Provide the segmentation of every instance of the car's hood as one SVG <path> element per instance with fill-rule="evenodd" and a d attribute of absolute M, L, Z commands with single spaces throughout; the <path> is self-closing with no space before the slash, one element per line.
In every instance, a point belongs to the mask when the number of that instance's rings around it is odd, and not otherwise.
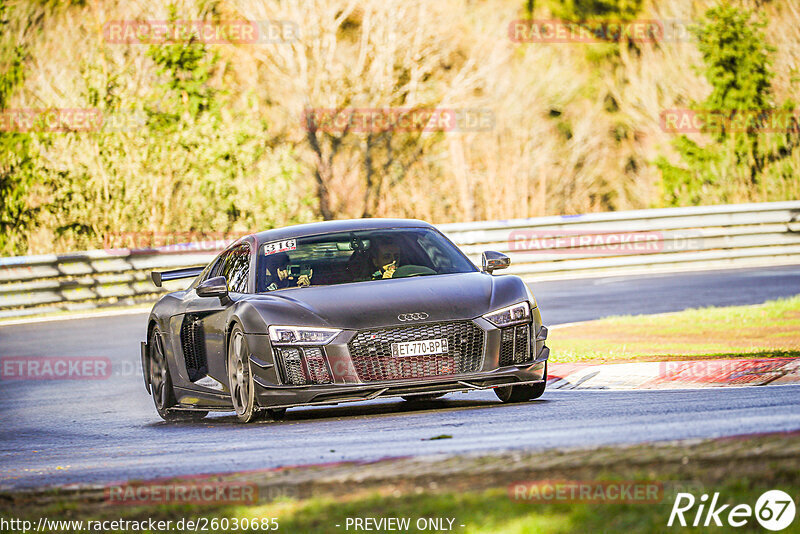
<path fill-rule="evenodd" d="M 503 306 L 525 299 L 527 295 L 523 282 L 515 276 L 493 276 L 483 273 L 466 273 L 383 280 L 327 286 L 287 289 L 249 297 L 246 301 L 264 318 L 265 324 L 293 324 L 326 326 L 349 329 L 360 329 L 381 326 L 399 325 L 421 320 L 428 322 L 444 320 L 471 319 Z M 404 314 L 427 314 L 405 318 L 410 320 L 403 321 L 398 317 Z"/>

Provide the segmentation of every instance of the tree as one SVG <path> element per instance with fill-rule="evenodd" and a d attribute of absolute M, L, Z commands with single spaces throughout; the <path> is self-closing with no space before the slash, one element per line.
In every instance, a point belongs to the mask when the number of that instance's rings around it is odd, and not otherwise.
<path fill-rule="evenodd" d="M 346 214 L 369 217 L 377 214 L 382 196 L 405 179 L 442 137 L 440 133 L 415 129 L 342 126 L 326 127 L 318 120 L 321 115 L 331 114 L 343 117 L 364 112 L 374 117 L 400 110 L 410 112 L 445 108 L 453 97 L 474 90 L 488 50 L 465 50 L 443 30 L 441 7 L 427 0 L 309 1 L 280 0 L 273 12 L 259 11 L 264 5 L 243 7 L 242 15 L 251 20 L 278 19 L 302 21 L 306 33 L 270 49 L 254 51 L 277 100 L 285 103 L 290 136 L 296 140 L 301 161 L 310 169 L 317 197 L 319 214 L 325 220 Z"/>
<path fill-rule="evenodd" d="M 715 191 L 721 201 L 766 199 L 758 194 L 768 164 L 787 157 L 798 144 L 797 133 L 790 128 L 777 134 L 767 132 L 764 127 L 781 111 L 775 109 L 771 88 L 773 48 L 767 44 L 763 29 L 764 21 L 753 21 L 753 13 L 726 4 L 707 10 L 705 23 L 693 29 L 705 66 L 704 73 L 713 90 L 703 102 L 694 106 L 704 117 L 714 117 L 713 126 L 704 126 L 703 130 L 713 141 L 704 147 L 682 134 L 673 144 L 684 165 L 672 165 L 663 156 L 655 162 L 661 170 L 665 200 L 670 205 L 697 204 L 708 200 L 710 192 Z M 785 111 L 791 110 L 792 104 L 787 102 L 782 106 Z"/>
<path fill-rule="evenodd" d="M 25 231 L 34 219 L 35 210 L 29 205 L 27 195 L 29 190 L 35 179 L 34 159 L 31 153 L 31 134 L 23 132 L 15 132 L 12 125 L 7 131 L 0 127 L 0 254 L 9 255 L 24 253 L 26 249 Z M 14 34 L 8 31 L 8 8 L 5 1 L 0 0 L 0 57 L 4 58 L 0 66 L 0 113 L 6 113 L 13 91 L 24 82 L 24 70 L 25 48 L 10 41 Z"/>

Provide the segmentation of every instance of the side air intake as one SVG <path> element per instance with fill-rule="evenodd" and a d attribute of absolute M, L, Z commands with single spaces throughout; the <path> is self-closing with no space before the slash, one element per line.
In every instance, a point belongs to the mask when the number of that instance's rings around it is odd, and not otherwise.
<path fill-rule="evenodd" d="M 195 381 L 205 376 L 208 370 L 207 363 L 204 334 L 202 322 L 196 315 L 187 314 L 184 318 L 181 328 L 180 335 L 182 348 L 186 366 L 190 380 Z"/>

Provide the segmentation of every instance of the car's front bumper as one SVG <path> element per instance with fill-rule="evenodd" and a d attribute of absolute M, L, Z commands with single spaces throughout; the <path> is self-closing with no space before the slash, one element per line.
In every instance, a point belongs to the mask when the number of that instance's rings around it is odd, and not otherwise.
<path fill-rule="evenodd" d="M 546 380 L 546 366 L 550 348 L 544 346 L 535 361 L 524 365 L 499 368 L 492 371 L 462 375 L 440 376 L 421 379 L 411 379 L 353 384 L 322 384 L 299 386 L 276 385 L 268 383 L 254 376 L 255 392 L 260 407 L 275 408 L 332 404 L 370 400 L 378 398 L 472 391 L 507 386 L 533 384 L 540 383 Z"/>
<path fill-rule="evenodd" d="M 486 331 L 484 354 L 481 367 L 472 372 L 403 379 L 363 381 L 353 369 L 347 343 L 355 333 L 344 331 L 337 342 L 326 345 L 325 351 L 332 377 L 331 382 L 302 385 L 289 385 L 282 380 L 268 335 L 259 334 L 244 334 L 249 350 L 256 399 L 261 408 L 278 408 L 317 405 L 327 405 L 389 397 L 423 395 L 457 392 L 463 392 L 507 386 L 536 384 L 546 381 L 549 348 L 545 346 L 548 331 L 537 318 L 534 323 L 536 335 L 531 341 L 532 360 L 514 365 L 503 365 L 499 363 L 500 331 L 479 318 L 475 321 Z M 222 377 L 217 379 L 222 390 L 174 387 L 180 409 L 230 410 L 230 397 Z M 148 374 L 147 343 L 142 343 L 142 362 L 145 385 L 148 389 Z"/>

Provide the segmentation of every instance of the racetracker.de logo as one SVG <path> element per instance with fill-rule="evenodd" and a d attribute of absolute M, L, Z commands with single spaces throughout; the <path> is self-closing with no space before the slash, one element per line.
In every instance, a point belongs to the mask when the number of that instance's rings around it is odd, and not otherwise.
<path fill-rule="evenodd" d="M 304 110 L 302 125 L 309 131 L 319 131 L 330 133 L 435 132 L 465 132 L 488 131 L 494 128 L 495 120 L 494 111 L 487 109 L 468 108 L 450 109 L 439 108 L 423 109 L 399 108 L 344 108 L 340 109 L 322 108 L 311 108 Z"/>
<path fill-rule="evenodd" d="M 5 380 L 99 380 L 108 379 L 112 374 L 112 361 L 106 357 L 2 357 L 0 361 L 0 379 Z"/>
<path fill-rule="evenodd" d="M 767 359 L 743 359 L 682 361 L 660 362 L 659 367 L 659 380 L 664 381 L 678 381 L 704 383 L 746 383 L 780 378 L 797 368 L 798 360 L 794 358 L 771 358 Z"/>
<path fill-rule="evenodd" d="M 646 481 L 596 481 L 554 480 L 538 480 L 512 483 L 508 489 L 509 497 L 513 500 L 541 502 L 575 502 L 598 503 L 640 503 L 649 504 L 662 502 L 664 495 L 664 488 L 662 482 Z"/>
<path fill-rule="evenodd" d="M 115 485 L 111 485 L 105 488 L 105 501 L 111 504 L 130 505 L 189 504 L 207 504 L 211 505 L 224 504 L 256 504 L 258 500 L 258 487 L 254 483 L 234 482 L 184 481 L 182 482 L 149 482 Z"/>
<path fill-rule="evenodd" d="M 662 232 L 644 232 L 593 231 L 589 233 L 585 230 L 566 230 L 562 229 L 546 230 L 536 230 L 520 229 L 510 231 L 508 242 L 509 250 L 513 252 L 541 253 L 545 252 L 563 254 L 598 254 L 602 255 L 613 254 L 648 253 L 660 252 L 664 250 L 665 240 Z"/>
<path fill-rule="evenodd" d="M 670 109 L 660 112 L 660 123 L 662 131 L 670 133 L 697 133 L 701 132 L 716 133 L 730 132 L 735 133 L 777 133 L 800 132 L 800 110 L 782 110 L 774 109 L 752 110 L 709 110 Z"/>
<path fill-rule="evenodd" d="M 519 43 L 594 43 L 607 41 L 616 42 L 624 40 L 641 43 L 659 42 L 664 40 L 664 24 L 658 20 L 637 20 L 625 22 L 603 21 L 571 21 L 555 19 L 545 20 L 516 20 L 511 22 L 508 29 L 509 40 Z"/>
<path fill-rule="evenodd" d="M 107 253 L 117 255 L 161 253 L 166 254 L 201 252 L 214 252 L 223 250 L 240 237 L 247 233 L 208 232 L 186 231 L 184 232 L 120 232 L 105 234 L 103 240 L 104 249 Z"/>
<path fill-rule="evenodd" d="M 153 45 L 183 43 L 191 42 L 209 44 L 256 44 L 287 43 L 296 41 L 299 36 L 299 25 L 293 21 L 279 20 L 252 21 L 248 20 L 213 21 L 191 20 L 177 20 L 173 21 L 157 20 L 116 20 L 105 22 L 103 30 L 104 40 L 111 44 L 140 44 Z"/>
<path fill-rule="evenodd" d="M 130 110 L 122 110 L 111 112 L 93 108 L 20 108 L 0 110 L 0 131 L 6 132 L 23 133 L 39 132 L 43 133 L 120 132 L 133 131 L 144 126 L 147 121 L 142 111 Z"/>

